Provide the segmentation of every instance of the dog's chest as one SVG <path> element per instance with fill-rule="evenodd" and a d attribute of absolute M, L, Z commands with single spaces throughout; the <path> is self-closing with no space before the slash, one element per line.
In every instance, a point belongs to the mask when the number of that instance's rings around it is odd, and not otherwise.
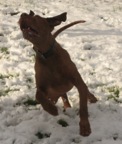
<path fill-rule="evenodd" d="M 59 62 L 55 60 L 55 62 L 50 63 L 52 62 L 47 63 L 42 61 L 43 62 L 38 62 L 37 60 L 35 66 L 36 80 L 39 85 L 41 84 L 42 85 L 46 85 L 44 86 L 55 88 L 66 87 L 71 84 L 70 80 L 65 72 L 66 70 L 65 68 L 65 71 L 62 65 L 63 64 L 57 63 Z"/>

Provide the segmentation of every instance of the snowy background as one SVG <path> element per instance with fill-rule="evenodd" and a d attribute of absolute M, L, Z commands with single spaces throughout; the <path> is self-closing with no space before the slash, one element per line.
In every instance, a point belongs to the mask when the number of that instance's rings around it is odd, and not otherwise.
<path fill-rule="evenodd" d="M 0 0 L 0 144 L 122 144 L 122 1 L 120 0 L 20 0 Z M 77 20 L 86 20 L 86 23 L 77 25 L 66 30 L 57 37 L 57 41 L 70 53 L 72 59 L 76 65 L 82 77 L 88 86 L 91 92 L 93 92 L 99 100 L 96 104 L 89 104 L 89 118 L 92 130 L 92 134 L 88 137 L 83 137 L 79 135 L 79 118 L 78 114 L 79 104 L 79 99 L 77 90 L 74 87 L 68 94 L 72 108 L 68 109 L 64 114 L 61 100 L 59 100 L 57 105 L 60 110 L 59 116 L 53 117 L 43 110 L 41 106 L 35 102 L 35 94 L 34 63 L 34 56 L 35 54 L 30 43 L 23 39 L 21 32 L 17 23 L 21 13 L 25 12 L 29 13 L 31 9 L 37 14 L 44 17 L 54 16 L 66 12 L 68 13 L 66 22 L 61 25 L 62 26 L 70 22 Z"/>

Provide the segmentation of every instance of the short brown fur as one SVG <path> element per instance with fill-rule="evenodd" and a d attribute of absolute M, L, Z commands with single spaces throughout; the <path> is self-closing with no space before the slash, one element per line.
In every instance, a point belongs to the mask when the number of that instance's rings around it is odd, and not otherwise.
<path fill-rule="evenodd" d="M 34 12 L 30 11 L 30 14 L 23 13 L 21 16 L 19 21 L 20 27 L 23 33 L 23 37 L 28 40 L 34 45 L 34 49 L 38 50 L 42 55 L 41 57 L 37 52 L 35 59 L 35 71 L 36 85 L 37 89 L 36 96 L 37 101 L 42 105 L 43 109 L 47 111 L 49 113 L 55 116 L 58 115 L 58 110 L 55 104 L 58 100 L 60 96 L 61 97 L 63 101 L 64 105 L 64 108 L 71 107 L 66 94 L 74 86 L 78 89 L 80 101 L 80 109 L 79 113 L 80 117 L 80 134 L 83 136 L 88 136 L 91 132 L 90 123 L 89 125 L 88 115 L 87 100 L 88 98 L 90 102 L 94 103 L 98 100 L 94 97 L 94 95 L 90 93 L 86 85 L 80 75 L 75 65 L 72 61 L 67 51 L 62 48 L 60 44 L 56 41 L 54 37 L 51 33 L 55 26 L 56 26 L 62 23 L 61 22 L 66 20 L 66 13 L 64 13 L 55 17 L 49 18 L 44 18 L 34 14 Z M 49 56 L 45 58 L 43 54 L 49 51 L 50 47 L 55 47 L 52 49 L 52 53 Z"/>

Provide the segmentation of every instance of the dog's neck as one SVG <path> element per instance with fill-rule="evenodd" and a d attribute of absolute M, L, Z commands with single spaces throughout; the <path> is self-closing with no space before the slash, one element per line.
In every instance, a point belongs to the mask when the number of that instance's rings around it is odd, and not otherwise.
<path fill-rule="evenodd" d="M 55 45 L 55 40 L 53 40 L 52 44 L 48 47 L 47 51 L 43 52 L 39 50 L 39 48 L 34 46 L 33 48 L 38 56 L 41 58 L 47 59 L 48 57 L 52 56 L 54 51 Z"/>

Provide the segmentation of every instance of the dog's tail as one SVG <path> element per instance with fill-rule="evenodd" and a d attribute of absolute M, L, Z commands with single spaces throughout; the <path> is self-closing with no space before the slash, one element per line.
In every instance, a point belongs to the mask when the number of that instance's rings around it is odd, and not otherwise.
<path fill-rule="evenodd" d="M 61 32 L 70 27 L 77 24 L 87 22 L 83 20 L 78 20 L 80 21 L 75 21 L 64 26 L 59 29 L 55 32 L 54 31 L 53 37 L 56 38 Z"/>

